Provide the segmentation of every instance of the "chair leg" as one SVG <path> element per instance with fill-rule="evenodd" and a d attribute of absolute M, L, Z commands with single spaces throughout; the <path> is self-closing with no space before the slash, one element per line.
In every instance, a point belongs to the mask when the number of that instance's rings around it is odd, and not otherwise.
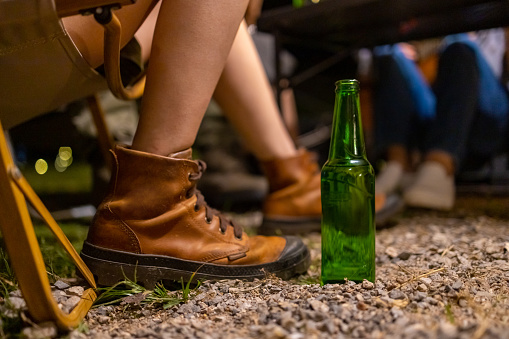
<path fill-rule="evenodd" d="M 29 311 L 36 322 L 49 321 L 54 321 L 59 328 L 65 329 L 77 326 L 87 313 L 96 298 L 96 294 L 93 289 L 96 285 L 92 274 L 76 252 L 68 240 L 39 199 L 22 176 L 19 170 L 15 165 L 8 149 L 2 126 L 0 121 L 0 195 L 3 201 L 0 205 L 0 227 L 10 260 Z M 82 299 L 69 315 L 60 310 L 52 295 L 49 281 L 41 252 L 28 211 L 25 198 L 29 200 L 39 212 L 50 228 L 72 258 L 92 288 L 87 289 L 83 295 Z"/>
<path fill-rule="evenodd" d="M 114 141 L 105 120 L 105 114 L 97 95 L 94 95 L 87 98 L 87 102 L 93 118 L 95 126 L 97 130 L 97 136 L 101 152 L 107 167 L 111 171 L 113 166 L 112 161 L 110 154 L 110 149 L 114 148 Z"/>

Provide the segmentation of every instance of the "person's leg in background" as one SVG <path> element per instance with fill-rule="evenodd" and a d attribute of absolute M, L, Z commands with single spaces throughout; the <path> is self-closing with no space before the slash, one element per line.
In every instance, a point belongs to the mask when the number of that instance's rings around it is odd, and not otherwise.
<path fill-rule="evenodd" d="M 135 269 L 139 277 L 150 285 L 161 279 L 189 279 L 195 270 L 209 278 L 248 278 L 261 277 L 265 274 L 261 268 L 285 278 L 305 271 L 309 264 L 309 251 L 298 238 L 247 236 L 240 228 L 206 205 L 202 195 L 196 189 L 196 181 L 200 178 L 205 166 L 202 162 L 191 160 L 191 147 L 206 109 L 222 72 L 247 5 L 247 1 L 206 1 L 194 2 L 174 0 L 162 2 L 155 30 L 147 76 L 147 85 L 142 102 L 139 125 L 131 148 L 117 146 L 114 152 L 115 168 L 110 192 L 99 208 L 82 251 L 85 261 L 98 276 L 99 283 L 110 284 L 122 278 L 121 265 Z M 158 257 L 152 262 L 151 255 Z"/>
<path fill-rule="evenodd" d="M 440 56 L 439 66 L 436 81 L 433 87 L 437 98 L 436 118 L 428 130 L 425 140 L 425 152 L 424 163 L 419 166 L 415 183 L 404 194 L 405 202 L 411 206 L 448 210 L 454 206 L 455 193 L 454 174 L 465 155 L 470 133 L 474 119 L 478 111 L 479 73 L 475 52 L 469 47 L 460 43 L 454 43 L 446 48 Z"/>
<path fill-rule="evenodd" d="M 416 133 L 419 123 L 417 109 L 407 80 L 403 74 L 403 71 L 392 55 L 383 55 L 374 58 L 374 73 L 375 83 L 374 98 L 375 136 L 377 153 L 386 153 L 387 163 L 377 176 L 375 185 L 377 192 L 390 193 L 400 189 L 406 172 L 410 172 L 410 164 L 409 153 L 412 146 L 412 136 Z"/>
<path fill-rule="evenodd" d="M 269 182 L 269 194 L 263 206 L 265 220 L 260 230 L 264 234 L 274 234 L 279 230 L 285 233 L 306 233 L 320 230 L 321 205 L 320 198 L 320 171 L 316 160 L 304 149 L 297 149 L 283 121 L 268 80 L 257 52 L 245 24 L 242 23 L 215 92 L 214 97 L 229 120 L 244 139 L 245 144 L 261 163 L 262 168 Z"/>

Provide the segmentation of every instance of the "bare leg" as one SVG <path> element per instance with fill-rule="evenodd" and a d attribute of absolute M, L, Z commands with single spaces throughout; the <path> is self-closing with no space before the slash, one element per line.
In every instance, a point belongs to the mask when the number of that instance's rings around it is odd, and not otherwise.
<path fill-rule="evenodd" d="M 194 142 L 199 126 L 227 59 L 230 49 L 247 6 L 247 0 L 203 0 L 196 2 L 185 0 L 162 1 L 154 34 L 145 92 L 143 99 L 140 120 L 132 147 L 138 150 L 161 155 L 167 155 L 190 147 Z M 89 17 L 72 17 L 64 22 L 68 31 L 87 61 L 94 67 L 102 64 L 102 28 Z M 118 14 L 124 28 L 122 42 L 127 44 L 155 4 L 152 0 L 141 0 L 136 4 L 121 9 Z"/>
<path fill-rule="evenodd" d="M 287 158 L 295 155 L 297 151 L 294 143 L 282 119 L 269 83 L 255 47 L 247 30 L 244 22 L 238 32 L 232 47 L 226 64 L 213 97 L 223 109 L 225 114 L 245 140 L 247 145 L 259 160 L 268 160 L 274 158 Z"/>
<path fill-rule="evenodd" d="M 222 1 L 212 0 L 193 2 L 186 0 L 163 1 L 156 26 L 147 77 L 147 84 L 142 103 L 140 122 L 133 143 L 133 148 L 143 151 L 163 155 L 189 148 L 194 142 L 199 126 L 226 61 L 230 49 L 247 6 L 247 1 Z"/>
<path fill-rule="evenodd" d="M 272 92 L 256 50 L 248 33 L 245 24 L 241 24 L 215 92 L 214 97 L 222 107 L 226 115 L 245 139 L 247 147 L 261 160 L 266 160 L 274 158 L 285 158 L 295 155 L 296 149 L 282 120 Z M 152 36 L 159 6 L 158 4 L 155 9 L 137 32 L 136 36 L 141 45 L 143 54 L 151 49 Z"/>

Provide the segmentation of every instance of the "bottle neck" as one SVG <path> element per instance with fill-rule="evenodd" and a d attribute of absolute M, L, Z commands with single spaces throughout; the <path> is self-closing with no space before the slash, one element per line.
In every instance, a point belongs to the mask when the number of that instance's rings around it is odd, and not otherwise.
<path fill-rule="evenodd" d="M 331 142 L 329 153 L 329 160 L 355 160 L 366 159 L 366 155 L 364 139 L 362 128 L 360 109 L 359 90 L 359 85 L 357 80 L 341 80 L 336 83 L 336 93 L 333 122 L 333 126 Z"/>

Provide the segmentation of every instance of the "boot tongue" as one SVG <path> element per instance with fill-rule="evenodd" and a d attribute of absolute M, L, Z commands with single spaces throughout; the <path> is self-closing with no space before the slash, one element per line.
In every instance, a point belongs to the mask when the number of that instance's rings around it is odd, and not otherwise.
<path fill-rule="evenodd" d="M 192 148 L 188 148 L 188 149 L 173 153 L 168 155 L 169 158 L 188 159 L 188 160 L 192 159 Z"/>

